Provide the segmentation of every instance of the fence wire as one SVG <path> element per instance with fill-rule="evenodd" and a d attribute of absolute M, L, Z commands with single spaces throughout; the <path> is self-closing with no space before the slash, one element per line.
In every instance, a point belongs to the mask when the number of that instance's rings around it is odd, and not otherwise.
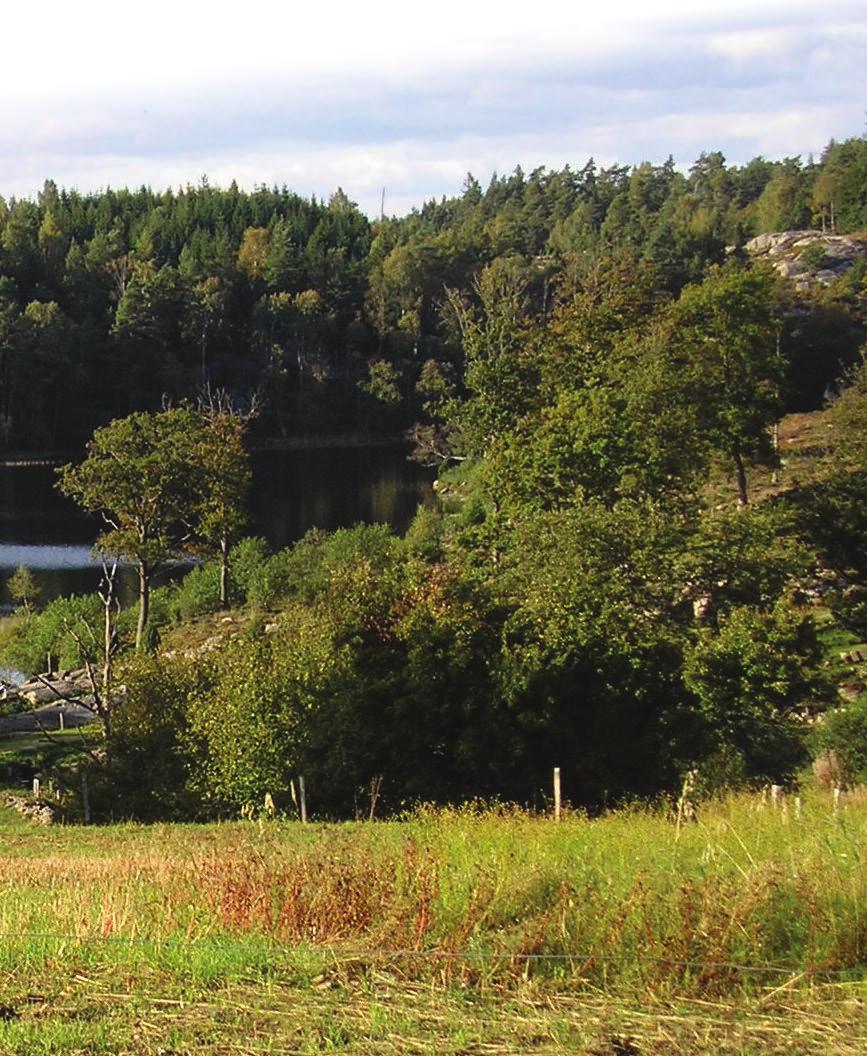
<path fill-rule="evenodd" d="M 589 951 L 569 953 L 542 953 L 472 950 L 415 949 L 411 948 L 366 948 L 337 945 L 285 943 L 271 937 L 265 937 L 265 945 L 278 952 L 328 955 L 337 962 L 357 960 L 413 960 L 519 963 L 556 963 L 622 965 L 628 963 L 628 958 L 602 955 Z M 46 932 L 26 933 L 0 933 L 0 943 L 56 942 L 61 943 L 94 944 L 149 948 L 251 950 L 252 944 L 231 937 L 167 938 Z M 824 968 L 816 966 L 768 964 L 750 965 L 727 961 L 708 961 L 654 956 L 634 959 L 635 966 L 663 965 L 674 968 L 709 970 L 727 970 L 750 974 L 806 975 L 811 977 L 836 978 L 863 973 L 867 983 L 867 962 L 844 968 Z"/>

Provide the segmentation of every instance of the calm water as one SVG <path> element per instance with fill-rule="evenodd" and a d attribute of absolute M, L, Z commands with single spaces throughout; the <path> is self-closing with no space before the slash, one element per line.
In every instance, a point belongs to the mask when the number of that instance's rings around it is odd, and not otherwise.
<path fill-rule="evenodd" d="M 250 505 L 249 534 L 264 535 L 275 549 L 285 546 L 301 537 L 312 526 L 328 530 L 352 525 L 360 521 L 389 523 L 401 532 L 407 527 L 420 503 L 431 500 L 432 471 L 408 461 L 405 445 L 392 445 L 257 452 L 252 456 L 253 484 Z M 85 515 L 54 488 L 55 472 L 51 466 L 0 466 L 0 608 L 10 605 L 6 584 L 11 573 L 22 563 L 32 570 L 42 589 L 40 603 L 59 595 L 95 590 L 99 580 L 99 567 L 92 559 L 90 549 L 101 523 Z M 130 598 L 134 588 L 132 570 L 125 574 L 124 591 Z"/>

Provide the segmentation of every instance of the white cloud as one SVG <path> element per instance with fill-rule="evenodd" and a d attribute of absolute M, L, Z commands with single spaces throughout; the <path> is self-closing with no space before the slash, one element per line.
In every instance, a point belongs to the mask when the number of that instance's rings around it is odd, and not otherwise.
<path fill-rule="evenodd" d="M 426 196 L 457 192 L 467 169 L 484 181 L 492 171 L 583 163 L 591 153 L 603 162 L 661 160 L 671 151 L 686 165 L 702 150 L 721 149 L 733 160 L 819 150 L 831 135 L 840 138 L 863 131 L 863 100 L 867 95 L 867 35 L 860 3 L 829 0 L 820 11 L 805 0 L 720 0 L 699 6 L 692 0 L 586 6 L 560 0 L 546 5 L 543 19 L 515 0 L 493 6 L 446 0 L 426 10 L 393 0 L 314 7 L 270 0 L 223 15 L 201 4 L 154 0 L 145 8 L 123 8 L 103 0 L 50 7 L 34 30 L 32 11 L 19 7 L 4 13 L 4 61 L 0 69 L 0 195 L 35 193 L 46 177 L 84 190 L 145 183 L 160 187 L 194 182 L 206 172 L 214 183 L 286 183 L 303 193 L 327 194 L 340 184 L 369 211 L 377 211 L 383 185 L 389 211 L 402 211 Z"/>
<path fill-rule="evenodd" d="M 801 34 L 791 29 L 765 28 L 763 29 L 747 29 L 724 33 L 714 33 L 708 39 L 706 47 L 709 53 L 730 61 L 736 68 L 741 69 L 752 62 L 773 63 L 788 62 L 795 58 L 801 41 Z"/>

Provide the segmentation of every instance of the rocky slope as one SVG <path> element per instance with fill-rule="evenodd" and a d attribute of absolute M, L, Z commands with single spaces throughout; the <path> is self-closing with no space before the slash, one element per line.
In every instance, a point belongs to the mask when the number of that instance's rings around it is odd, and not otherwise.
<path fill-rule="evenodd" d="M 808 292 L 813 286 L 826 286 L 843 275 L 860 259 L 867 260 L 867 235 L 856 234 L 838 235 L 815 230 L 794 230 L 762 234 L 746 243 L 745 250 L 754 258 L 767 260 L 780 275 L 790 279 L 799 291 Z"/>

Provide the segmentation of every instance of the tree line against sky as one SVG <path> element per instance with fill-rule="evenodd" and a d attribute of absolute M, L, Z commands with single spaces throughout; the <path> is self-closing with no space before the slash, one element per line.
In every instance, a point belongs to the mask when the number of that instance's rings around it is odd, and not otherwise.
<path fill-rule="evenodd" d="M 36 199 L 0 200 L 0 442 L 5 448 L 38 450 L 81 447 L 94 428 L 116 417 L 193 397 L 206 385 L 239 394 L 260 393 L 263 412 L 254 428 L 267 436 L 401 430 L 419 419 L 423 400 L 416 387 L 429 360 L 462 371 L 462 342 L 448 305 L 448 290 L 473 299 L 475 277 L 498 259 L 521 271 L 534 306 L 543 312 L 601 259 L 620 252 L 654 267 L 660 289 L 674 295 L 733 247 L 759 232 L 814 226 L 845 233 L 867 227 L 867 145 L 861 138 L 830 144 L 819 159 L 753 160 L 742 166 L 728 165 L 720 153 L 704 153 L 684 175 L 672 163 L 580 167 L 493 176 L 486 188 L 469 175 L 459 196 L 428 201 L 405 217 L 369 219 L 339 190 L 328 201 L 302 198 L 285 188 L 219 189 L 202 182 L 176 191 L 113 190 L 85 195 L 47 182 Z M 805 378 L 795 400 L 816 403 L 827 379 Z M 838 335 L 851 360 L 851 339 Z M 832 331 L 847 329 L 838 318 Z"/>

